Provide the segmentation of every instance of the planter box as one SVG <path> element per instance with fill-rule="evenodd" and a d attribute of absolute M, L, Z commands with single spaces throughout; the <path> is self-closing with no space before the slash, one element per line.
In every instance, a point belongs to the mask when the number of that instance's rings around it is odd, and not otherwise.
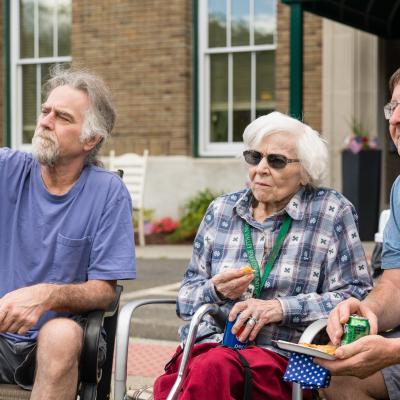
<path fill-rule="evenodd" d="M 352 202 L 356 209 L 359 217 L 359 228 L 361 241 L 370 241 L 374 240 L 374 235 L 378 228 L 380 187 L 381 161 L 381 150 L 364 150 L 356 154 L 348 150 L 342 151 L 342 193 Z"/>

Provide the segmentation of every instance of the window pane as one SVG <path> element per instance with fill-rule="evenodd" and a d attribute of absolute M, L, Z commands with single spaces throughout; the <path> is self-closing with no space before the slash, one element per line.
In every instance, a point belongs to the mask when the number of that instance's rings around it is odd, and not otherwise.
<path fill-rule="evenodd" d="M 58 0 L 58 56 L 69 56 L 71 52 L 70 47 L 71 22 L 71 0 Z"/>
<path fill-rule="evenodd" d="M 228 56 L 225 54 L 216 54 L 210 56 L 210 142 L 226 142 L 228 139 Z"/>
<path fill-rule="evenodd" d="M 29 58 L 34 57 L 34 0 L 20 0 L 20 58 Z"/>
<path fill-rule="evenodd" d="M 233 55 L 233 142 L 241 142 L 244 129 L 251 121 L 251 53 L 237 53 Z"/>
<path fill-rule="evenodd" d="M 54 55 L 53 48 L 53 34 L 54 20 L 53 15 L 54 5 L 54 1 L 50 0 L 39 0 L 39 57 L 50 57 Z"/>
<path fill-rule="evenodd" d="M 23 144 L 30 144 L 35 129 L 37 116 L 36 109 L 36 65 L 24 65 L 22 68 L 22 85 L 23 83 L 22 92 L 22 104 Z"/>
<path fill-rule="evenodd" d="M 43 64 L 39 67 L 41 67 L 41 84 L 43 88 L 43 86 L 49 78 L 50 76 L 50 69 L 56 64 Z M 46 99 L 45 98 L 45 94 L 43 90 L 41 90 L 41 100 L 42 104 Z"/>
<path fill-rule="evenodd" d="M 270 51 L 266 52 L 257 52 L 256 55 L 256 117 L 263 115 L 272 111 L 275 109 L 275 51 Z"/>
<path fill-rule="evenodd" d="M 43 89 L 43 86 L 50 77 L 50 71 L 53 66 L 58 65 L 69 67 L 70 67 L 70 63 L 50 63 L 46 64 L 42 64 L 40 65 L 41 71 L 41 85 Z M 42 88 L 41 93 L 41 101 L 42 103 L 46 100 L 44 92 Z"/>
<path fill-rule="evenodd" d="M 276 21 L 275 0 L 254 0 L 254 11 L 255 15 L 254 20 L 254 44 L 274 44 L 274 34 L 276 30 Z"/>
<path fill-rule="evenodd" d="M 226 2 L 225 0 L 208 0 L 208 35 L 209 47 L 225 47 L 226 45 Z"/>
<path fill-rule="evenodd" d="M 231 15 L 232 13 L 231 22 L 231 36 L 232 46 L 245 45 L 249 45 L 249 4 L 248 0 L 232 0 L 231 7 Z"/>

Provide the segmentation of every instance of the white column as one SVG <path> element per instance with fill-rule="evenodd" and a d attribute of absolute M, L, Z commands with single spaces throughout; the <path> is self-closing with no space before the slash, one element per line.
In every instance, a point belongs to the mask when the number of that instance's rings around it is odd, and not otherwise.
<path fill-rule="evenodd" d="M 332 21 L 323 19 L 323 59 L 322 74 L 323 78 L 322 93 L 323 108 L 322 125 L 322 133 L 329 143 L 330 163 L 330 168 L 327 185 L 331 186 L 340 191 L 342 187 L 341 178 L 341 159 L 340 155 L 346 138 L 351 134 L 351 124 L 352 118 L 356 118 L 369 133 L 370 137 L 377 137 L 378 129 L 377 115 L 378 99 L 378 41 L 377 37 Z"/>

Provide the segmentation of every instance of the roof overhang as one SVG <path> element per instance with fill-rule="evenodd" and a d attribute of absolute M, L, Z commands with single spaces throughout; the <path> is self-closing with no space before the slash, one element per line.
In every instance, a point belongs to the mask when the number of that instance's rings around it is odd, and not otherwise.
<path fill-rule="evenodd" d="M 286 4 L 301 4 L 304 11 L 312 13 L 344 24 L 376 35 L 388 39 L 393 39 L 400 38 L 400 0 L 280 0 Z"/>

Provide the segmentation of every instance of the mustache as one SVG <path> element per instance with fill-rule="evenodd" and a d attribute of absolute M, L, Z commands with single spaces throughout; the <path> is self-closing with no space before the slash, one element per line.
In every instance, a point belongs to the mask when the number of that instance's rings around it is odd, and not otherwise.
<path fill-rule="evenodd" d="M 54 138 L 54 133 L 46 129 L 40 129 L 35 133 L 34 137 L 43 139 L 53 142 L 51 143 L 55 143 L 56 141 Z"/>

